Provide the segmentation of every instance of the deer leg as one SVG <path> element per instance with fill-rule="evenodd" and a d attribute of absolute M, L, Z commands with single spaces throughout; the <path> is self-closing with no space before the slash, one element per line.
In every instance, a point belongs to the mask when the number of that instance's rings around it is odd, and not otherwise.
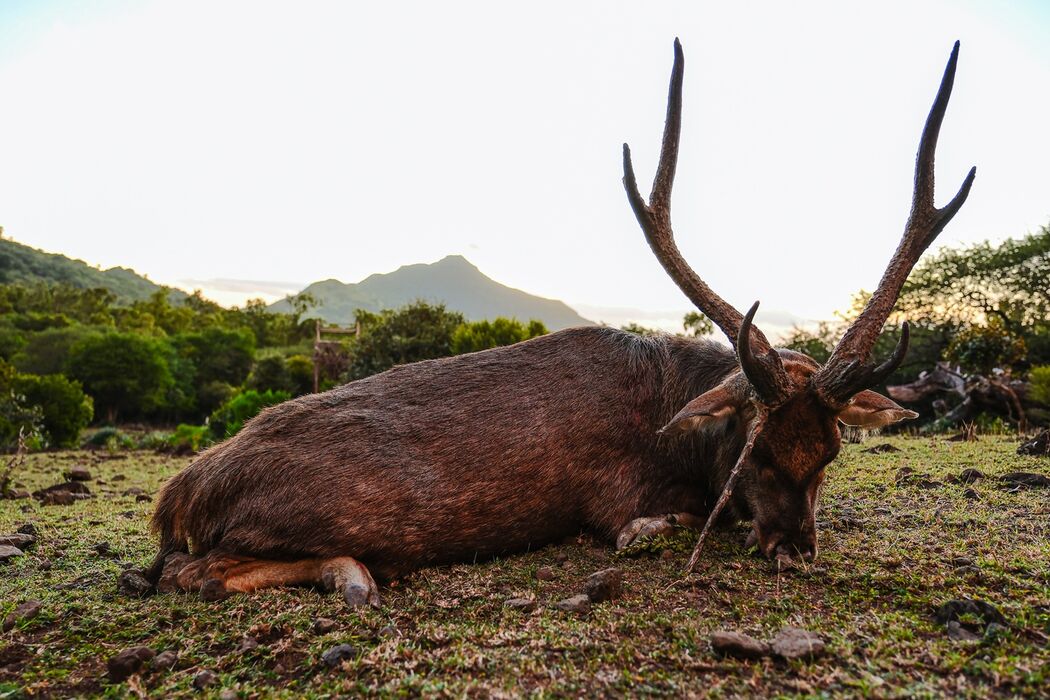
<path fill-rule="evenodd" d="M 662 516 L 636 518 L 619 531 L 616 541 L 616 546 L 618 550 L 640 541 L 661 535 L 668 535 L 679 527 L 684 527 L 699 530 L 704 526 L 705 520 L 689 513 L 675 513 Z"/>
<path fill-rule="evenodd" d="M 215 550 L 202 557 L 194 558 L 185 554 L 171 555 L 165 563 L 164 571 L 158 584 L 158 593 L 179 590 L 199 593 L 203 600 L 220 600 L 236 592 L 250 592 L 264 588 L 301 585 L 318 585 L 329 591 L 339 591 L 347 603 L 352 607 L 368 604 L 379 607 L 378 588 L 366 567 L 350 557 L 340 557 L 325 559 L 314 558 L 291 561 L 264 560 Z"/>

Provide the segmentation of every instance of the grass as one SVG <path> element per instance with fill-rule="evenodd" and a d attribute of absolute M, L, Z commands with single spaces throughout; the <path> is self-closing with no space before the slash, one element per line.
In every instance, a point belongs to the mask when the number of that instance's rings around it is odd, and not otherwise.
<path fill-rule="evenodd" d="M 819 519 L 821 556 L 808 570 L 784 573 L 743 550 L 746 527 L 711 537 L 699 574 L 682 579 L 688 546 L 626 559 L 585 534 L 535 552 L 491 562 L 421 570 L 383 590 L 382 609 L 349 612 L 338 597 L 307 589 L 272 590 L 210 604 L 183 594 L 132 600 L 119 594 L 114 581 L 124 566 L 145 564 L 155 551 L 147 523 L 152 504 L 122 493 L 135 486 L 150 494 L 190 460 L 149 453 L 54 453 L 30 455 L 19 479 L 30 490 L 59 482 L 62 470 L 79 463 L 92 469 L 95 498 L 67 506 L 41 506 L 32 500 L 0 501 L 0 534 L 32 521 L 39 530 L 37 546 L 0 570 L 0 599 L 4 615 L 27 598 L 43 601 L 43 613 L 0 636 L 0 696 L 199 696 L 191 680 L 203 668 L 219 675 L 205 696 L 232 690 L 240 697 L 326 697 L 364 694 L 481 696 L 651 695 L 944 697 L 1045 696 L 1050 683 L 1050 501 L 1046 491 L 1006 491 L 993 476 L 1019 470 L 1046 473 L 1050 461 L 1015 456 L 1016 440 L 987 436 L 977 443 L 950 443 L 939 437 L 877 439 L 865 445 L 848 445 L 830 470 Z M 769 638 L 787 623 L 815 630 L 829 643 L 827 656 L 812 662 L 738 661 L 713 655 L 707 637 L 716 629 L 734 629 Z M 995 640 L 953 642 L 931 614 L 944 601 L 964 597 L 984 599 L 999 608 L 1011 627 Z M 586 575 L 611 565 L 624 569 L 624 594 L 582 616 L 556 611 L 551 604 L 578 591 Z M 134 644 L 179 652 L 174 670 L 149 670 L 119 685 L 106 680 L 106 660 Z M 905 465 L 938 481 L 973 466 L 989 476 L 973 484 L 895 485 L 894 474 Z M 357 656 L 332 670 L 320 660 L 324 651 L 339 643 L 352 644 Z M 527 614 L 503 609 L 505 599 L 522 596 L 537 598 L 538 610 Z M 337 620 L 336 631 L 315 635 L 311 626 L 319 616 Z M 890 442 L 902 451 L 880 455 L 863 452 L 873 443 Z M 539 566 L 554 567 L 553 580 L 536 580 Z M 99 555 L 94 546 L 107 541 L 113 553 Z M 978 501 L 963 497 L 967 487 L 977 491 Z"/>

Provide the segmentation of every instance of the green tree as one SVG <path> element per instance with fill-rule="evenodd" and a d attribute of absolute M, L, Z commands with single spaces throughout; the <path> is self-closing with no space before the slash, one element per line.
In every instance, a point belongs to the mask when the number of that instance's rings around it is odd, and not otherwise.
<path fill-rule="evenodd" d="M 465 321 L 460 313 L 448 311 L 443 305 L 433 305 L 418 301 L 395 310 L 384 310 L 380 315 L 359 311 L 356 318 L 362 324 L 362 334 L 353 342 L 353 357 L 349 372 L 351 378 L 355 379 L 378 373 L 397 365 L 453 355 L 452 341 L 455 331 Z"/>
<path fill-rule="evenodd" d="M 713 333 L 714 329 L 714 325 L 711 320 L 701 313 L 695 311 L 691 311 L 686 313 L 683 319 L 683 325 L 686 335 L 692 337 L 699 337 Z"/>
<path fill-rule="evenodd" d="M 499 317 L 491 321 L 486 320 L 461 324 L 454 332 L 451 343 L 452 354 L 461 354 L 509 345 L 548 333 L 543 323 L 534 319 L 526 325 L 514 319 Z"/>
<path fill-rule="evenodd" d="M 66 374 L 78 380 L 95 401 L 95 405 L 111 423 L 120 415 L 125 418 L 143 417 L 165 406 L 166 392 L 175 384 L 167 361 L 168 347 L 159 340 L 129 333 L 115 332 L 83 339 L 71 349 Z"/>
<path fill-rule="evenodd" d="M 79 444 L 79 434 L 93 419 L 93 400 L 85 394 L 79 382 L 72 381 L 61 375 L 40 376 L 21 374 L 15 377 L 14 384 L 16 391 L 23 395 L 27 404 L 40 409 L 42 427 L 47 437 L 49 445 L 53 447 L 74 447 Z"/>

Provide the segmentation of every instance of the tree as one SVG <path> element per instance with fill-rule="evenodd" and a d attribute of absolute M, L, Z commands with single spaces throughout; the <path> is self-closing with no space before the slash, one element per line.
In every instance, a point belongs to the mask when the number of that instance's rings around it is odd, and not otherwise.
<path fill-rule="evenodd" d="M 526 325 L 514 319 L 498 317 L 496 319 L 465 323 L 456 328 L 452 338 L 452 353 L 456 355 L 509 345 L 548 333 L 547 329 L 541 321 L 533 320 Z"/>
<path fill-rule="evenodd" d="M 166 393 L 174 383 L 166 358 L 168 349 L 162 341 L 129 333 L 115 332 L 83 339 L 72 348 L 65 374 L 80 381 L 87 392 L 93 397 L 96 406 L 112 423 L 119 414 L 126 418 L 142 417 L 165 406 Z"/>
<path fill-rule="evenodd" d="M 79 434 L 93 419 L 93 400 L 85 394 L 79 382 L 72 381 L 61 375 L 38 376 L 34 375 L 21 374 L 16 376 L 13 383 L 16 390 L 24 397 L 27 404 L 39 408 L 42 426 L 51 447 L 75 447 L 79 442 Z"/>
<path fill-rule="evenodd" d="M 353 357 L 349 372 L 351 378 L 357 379 L 384 371 L 396 365 L 453 355 L 452 341 L 455 331 L 464 321 L 462 314 L 446 310 L 445 305 L 431 305 L 421 300 L 395 310 L 385 310 L 380 314 L 358 311 L 356 317 L 362 326 L 362 333 L 353 343 Z"/>
<path fill-rule="evenodd" d="M 713 322 L 703 314 L 695 311 L 691 311 L 686 313 L 683 319 L 683 326 L 685 330 L 685 335 L 692 337 L 699 337 L 713 333 L 714 329 Z"/>

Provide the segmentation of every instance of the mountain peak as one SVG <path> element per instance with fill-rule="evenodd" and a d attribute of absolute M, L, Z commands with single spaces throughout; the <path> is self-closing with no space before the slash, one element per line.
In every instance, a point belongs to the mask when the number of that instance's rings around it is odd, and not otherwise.
<path fill-rule="evenodd" d="M 453 268 L 468 269 L 474 271 L 478 271 L 477 267 L 463 256 L 456 254 L 446 256 L 431 265 L 447 268 Z"/>

